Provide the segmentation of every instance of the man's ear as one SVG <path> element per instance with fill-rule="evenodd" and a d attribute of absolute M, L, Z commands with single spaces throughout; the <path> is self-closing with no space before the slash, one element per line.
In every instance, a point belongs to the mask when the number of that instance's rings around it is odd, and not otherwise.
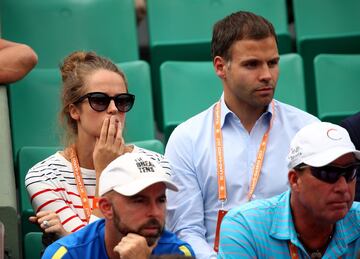
<path fill-rule="evenodd" d="M 112 203 L 111 202 L 109 198 L 109 197 L 104 196 L 106 197 L 101 197 L 98 202 L 98 207 L 102 213 L 104 217 L 108 219 L 112 219 L 113 217 Z"/>
<path fill-rule="evenodd" d="M 288 174 L 288 178 L 289 184 L 291 188 L 291 190 L 296 192 L 297 191 L 299 190 L 299 185 L 301 181 L 301 179 L 299 177 L 298 172 L 293 169 L 291 169 Z"/>
<path fill-rule="evenodd" d="M 70 104 L 69 107 L 69 113 L 72 119 L 73 119 L 77 121 L 80 119 L 80 113 L 79 109 L 76 105 L 72 104 Z"/>
<path fill-rule="evenodd" d="M 213 61 L 215 72 L 219 78 L 224 79 L 226 79 L 226 63 L 227 63 L 223 58 L 219 56 L 215 56 L 214 60 Z"/>

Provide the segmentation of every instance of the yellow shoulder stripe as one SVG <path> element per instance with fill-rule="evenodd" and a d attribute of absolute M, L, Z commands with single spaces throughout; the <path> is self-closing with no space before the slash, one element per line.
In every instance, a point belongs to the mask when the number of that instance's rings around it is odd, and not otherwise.
<path fill-rule="evenodd" d="M 67 249 L 63 246 L 61 247 L 60 247 L 52 257 L 52 259 L 60 259 L 67 253 Z"/>
<path fill-rule="evenodd" d="M 185 254 L 183 255 L 187 256 L 191 257 L 192 255 L 189 249 L 184 245 L 183 245 L 179 247 L 179 251 L 180 250 Z"/>

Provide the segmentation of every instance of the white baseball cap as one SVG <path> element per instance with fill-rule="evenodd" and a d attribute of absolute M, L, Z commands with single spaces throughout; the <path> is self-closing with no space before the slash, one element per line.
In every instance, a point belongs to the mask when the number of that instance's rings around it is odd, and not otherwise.
<path fill-rule="evenodd" d="M 99 195 L 101 196 L 109 191 L 113 190 L 125 196 L 132 196 L 140 192 L 146 188 L 156 183 L 163 182 L 167 188 L 174 191 L 178 191 L 177 187 L 170 179 L 171 175 L 155 160 L 144 154 L 136 153 L 125 153 L 114 160 L 105 168 L 101 174 L 99 181 Z"/>
<path fill-rule="evenodd" d="M 348 132 L 343 128 L 335 124 L 324 122 L 315 122 L 304 127 L 299 131 L 296 134 L 293 138 L 290 145 L 290 151 L 288 157 L 288 168 L 291 169 L 302 163 L 315 167 L 320 167 L 328 164 L 345 154 L 349 153 L 353 153 L 357 159 L 360 159 L 360 151 L 357 151 L 349 136 Z"/>

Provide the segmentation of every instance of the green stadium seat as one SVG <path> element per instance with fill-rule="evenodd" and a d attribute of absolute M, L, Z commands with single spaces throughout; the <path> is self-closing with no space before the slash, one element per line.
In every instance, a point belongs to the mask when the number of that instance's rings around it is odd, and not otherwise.
<path fill-rule="evenodd" d="M 296 35 L 297 49 L 303 58 L 304 62 L 304 66 L 307 106 L 309 112 L 317 115 L 316 93 L 315 89 L 314 70 L 313 64 L 315 56 L 319 54 L 360 54 L 360 24 L 359 20 L 360 6 L 360 1 L 356 0 L 345 0 L 341 1 L 337 0 L 320 1 L 308 0 L 293 0 L 293 5 L 295 29 Z"/>
<path fill-rule="evenodd" d="M 160 154 L 164 154 L 164 145 L 160 140 L 156 139 L 150 139 L 152 140 L 148 140 L 138 141 L 130 143 L 142 148 L 150 150 L 156 152 Z"/>
<path fill-rule="evenodd" d="M 58 115 L 60 107 L 60 97 L 61 81 L 59 69 L 34 69 L 22 80 L 14 84 L 8 89 L 9 93 L 11 121 L 11 127 L 13 142 L 13 151 L 15 162 L 17 153 L 22 146 L 59 146 L 61 142 L 58 136 L 62 133 L 58 126 Z M 155 129 L 151 93 L 150 73 L 148 64 L 143 61 L 134 61 L 118 64 L 124 71 L 128 79 L 130 92 L 136 95 L 135 103 L 133 108 L 127 115 L 124 137 L 127 142 L 150 139 L 155 139 Z"/>
<path fill-rule="evenodd" d="M 164 133 L 165 143 L 166 143 L 171 133 L 176 126 L 194 115 L 204 110 L 214 103 L 220 98 L 222 91 L 222 83 L 215 73 L 212 62 L 168 61 L 162 64 L 160 69 L 161 83 L 161 93 L 163 97 L 162 102 L 163 109 L 162 110 L 163 124 L 159 127 Z"/>
<path fill-rule="evenodd" d="M 280 62 L 280 73 L 276 89 L 274 98 L 280 101 L 294 106 L 302 110 L 306 111 L 306 106 L 305 87 L 304 83 L 303 62 L 301 56 L 297 54 L 293 53 L 294 54 L 287 54 L 281 55 Z"/>
<path fill-rule="evenodd" d="M 60 87 L 61 81 L 59 69 L 34 69 L 22 80 L 15 83 L 8 88 L 9 101 L 10 105 L 11 131 L 12 135 L 14 159 L 16 164 L 17 158 L 17 154 L 20 148 L 24 146 L 60 146 L 60 141 L 58 137 L 60 132 L 58 125 L 58 113 L 60 105 Z"/>
<path fill-rule="evenodd" d="M 338 123 L 345 118 L 360 111 L 360 103 L 359 99 L 360 87 L 360 54 L 356 55 L 326 54 L 317 55 L 314 61 L 316 89 L 318 115 L 321 120 L 336 123 Z"/>
<path fill-rule="evenodd" d="M 71 52 L 79 49 L 96 51 L 98 54 L 106 56 L 110 58 L 115 62 L 122 62 L 135 60 L 139 59 L 136 21 L 133 0 L 84 0 L 80 1 L 66 0 L 45 1 L 41 0 L 33 0 L 30 2 L 26 0 L 4 0 L 0 2 L 0 11 L 2 37 L 12 41 L 25 43 L 33 48 L 38 55 L 39 60 L 37 68 L 53 68 L 57 67 L 61 60 Z"/>
<path fill-rule="evenodd" d="M 15 178 L 11 142 L 10 125 L 7 92 L 7 86 L 3 85 L 0 85 L 0 170 L 1 174 L 0 189 L 0 222 L 2 222 L 4 226 L 5 237 L 4 242 L 4 250 L 6 254 L 12 258 L 20 258 L 19 248 L 19 233 L 17 211 L 17 204 L 16 193 Z"/>
<path fill-rule="evenodd" d="M 40 259 L 41 257 L 41 252 L 43 248 L 42 239 L 42 232 L 29 232 L 31 233 L 27 233 L 24 238 L 24 259 Z"/>
<path fill-rule="evenodd" d="M 162 99 L 160 87 L 160 65 L 165 61 L 211 61 L 210 44 L 212 36 L 212 27 L 215 22 L 230 14 L 239 10 L 247 10 L 262 15 L 273 23 L 278 35 L 280 53 L 286 53 L 291 52 L 291 38 L 288 30 L 286 0 L 228 0 L 224 1 L 204 0 L 147 0 L 150 54 L 153 84 L 153 93 L 156 119 L 158 126 L 163 125 L 162 111 Z"/>
<path fill-rule="evenodd" d="M 126 115 L 126 122 L 124 134 L 124 138 L 127 142 L 132 141 L 137 141 L 151 139 L 155 139 L 155 127 L 151 86 L 150 69 L 148 63 L 141 61 L 132 61 L 134 62 L 129 62 L 118 64 L 119 66 L 124 72 L 128 80 L 129 92 L 136 95 L 134 106 Z"/>

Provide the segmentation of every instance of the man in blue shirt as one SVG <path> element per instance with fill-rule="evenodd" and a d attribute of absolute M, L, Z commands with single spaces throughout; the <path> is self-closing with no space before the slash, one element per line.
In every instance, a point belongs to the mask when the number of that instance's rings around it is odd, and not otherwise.
<path fill-rule="evenodd" d="M 42 258 L 110 258 L 133 259 L 148 259 L 150 255 L 175 254 L 190 256 L 194 255 L 190 245 L 180 240 L 172 233 L 164 230 L 166 205 L 166 197 L 165 193 L 166 187 L 174 192 L 178 190 L 175 184 L 170 181 L 170 175 L 158 163 L 147 156 L 139 153 L 126 153 L 109 164 L 101 174 L 99 181 L 99 197 L 97 206 L 105 219 L 98 220 L 80 230 L 57 241 L 48 247 Z"/>
<path fill-rule="evenodd" d="M 216 23 L 213 29 L 211 48 L 215 73 L 222 80 L 223 93 L 218 102 L 199 114 L 191 118 L 177 127 L 172 134 L 167 144 L 165 155 L 171 164 L 173 172 L 173 180 L 180 189 L 177 193 L 169 193 L 167 226 L 181 238 L 192 245 L 198 259 L 207 259 L 216 257 L 216 229 L 221 222 L 221 217 L 225 211 L 251 200 L 268 198 L 281 193 L 287 189 L 287 169 L 285 160 L 291 139 L 300 128 L 318 119 L 313 116 L 296 108 L 273 99 L 279 73 L 279 56 L 274 28 L 272 24 L 261 16 L 248 12 L 241 11 L 230 15 Z"/>
<path fill-rule="evenodd" d="M 218 258 L 355 258 L 360 248 L 360 206 L 359 202 L 353 202 L 354 198 L 356 179 L 360 166 L 360 151 L 356 150 L 346 130 L 338 125 L 324 122 L 318 122 L 306 126 L 297 133 L 291 143 L 291 147 L 288 157 L 288 165 L 289 169 L 288 178 L 291 189 L 278 196 L 265 200 L 257 200 L 232 210 L 225 216 L 221 226 L 220 239 L 220 246 Z"/>

